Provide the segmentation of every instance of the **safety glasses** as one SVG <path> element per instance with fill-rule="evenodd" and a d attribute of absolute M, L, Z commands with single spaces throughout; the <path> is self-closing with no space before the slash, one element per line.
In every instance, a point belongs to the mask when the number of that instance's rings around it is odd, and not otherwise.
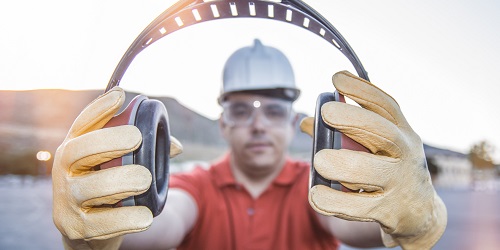
<path fill-rule="evenodd" d="M 253 123 L 258 115 L 264 125 L 271 126 L 282 126 L 291 121 L 292 107 L 291 102 L 276 100 L 269 101 L 265 100 L 254 100 L 249 102 L 241 101 L 227 101 L 222 104 L 223 110 L 222 117 L 225 123 L 231 126 L 248 126 Z"/>

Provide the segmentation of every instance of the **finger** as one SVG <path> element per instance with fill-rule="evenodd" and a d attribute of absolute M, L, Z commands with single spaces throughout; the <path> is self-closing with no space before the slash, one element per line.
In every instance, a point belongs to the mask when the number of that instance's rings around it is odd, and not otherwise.
<path fill-rule="evenodd" d="M 175 137 L 171 136 L 170 137 L 170 158 L 172 158 L 182 153 L 183 151 L 183 147 L 182 145 Z"/>
<path fill-rule="evenodd" d="M 146 230 L 151 226 L 153 219 L 152 212 L 147 207 L 141 206 L 129 206 L 131 207 L 108 208 L 94 208 L 89 210 L 86 214 L 86 229 L 84 237 L 87 240 L 101 240 L 108 239 L 130 233 L 139 232 Z"/>
<path fill-rule="evenodd" d="M 407 124 L 398 104 L 392 97 L 371 83 L 346 71 L 342 71 L 335 74 L 332 80 L 334 85 L 338 92 L 350 98 L 364 108 L 372 111 L 380 115 L 391 122 L 397 125 L 403 124 Z"/>
<path fill-rule="evenodd" d="M 356 193 L 339 191 L 323 185 L 312 186 L 309 192 L 309 201 L 314 210 L 324 215 L 335 216 L 343 219 L 359 221 L 375 221 L 373 210 L 375 212 L 377 207 L 383 199 L 383 196 L 371 197 Z"/>
<path fill-rule="evenodd" d="M 321 111 L 322 118 L 328 125 L 337 129 L 344 134 L 367 148 L 373 153 L 379 155 L 383 155 L 396 158 L 402 155 L 399 146 L 403 139 L 400 131 L 397 126 L 378 115 L 362 108 L 347 104 L 338 102 L 328 102 L 323 105 Z"/>
<path fill-rule="evenodd" d="M 63 166 L 68 166 L 69 175 L 79 175 L 85 173 L 91 168 L 102 163 L 121 156 L 125 154 L 133 151 L 140 146 L 142 139 L 141 133 L 134 125 L 124 125 L 115 127 L 100 129 L 81 136 L 67 142 L 64 149 L 64 151 L 68 153 L 61 154 L 65 157 Z"/>
<path fill-rule="evenodd" d="M 123 90 L 119 87 L 115 87 L 110 90 L 97 98 L 84 108 L 84 109 L 78 116 L 71 127 L 67 137 L 69 139 L 74 138 L 87 133 L 96 129 L 102 128 L 113 116 L 121 107 L 125 100 L 125 94 Z"/>
<path fill-rule="evenodd" d="M 94 206 L 99 206 L 105 204 L 114 204 L 126 198 L 144 193 L 149 189 L 152 181 L 152 176 L 149 170 L 142 166 L 138 165 L 128 165 L 122 166 L 114 167 L 93 172 L 87 175 L 80 176 L 70 179 L 71 183 L 71 191 L 76 201 L 84 208 L 88 208 Z"/>
<path fill-rule="evenodd" d="M 300 127 L 301 131 L 311 136 L 312 138 L 314 135 L 314 117 L 306 117 L 302 119 L 300 123 Z"/>
<path fill-rule="evenodd" d="M 323 149 L 314 155 L 314 167 L 318 173 L 326 179 L 339 181 L 344 184 L 345 183 L 347 188 L 354 190 L 358 190 L 362 189 L 375 195 L 383 191 L 385 187 L 392 178 L 392 169 L 397 161 L 392 158 L 374 155 L 369 153 L 347 150 L 341 150 Z"/>

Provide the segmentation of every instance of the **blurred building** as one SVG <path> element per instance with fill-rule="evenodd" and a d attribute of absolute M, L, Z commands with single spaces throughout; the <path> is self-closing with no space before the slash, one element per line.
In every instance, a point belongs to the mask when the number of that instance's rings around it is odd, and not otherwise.
<path fill-rule="evenodd" d="M 445 149 L 438 148 L 427 145 L 424 145 L 425 152 L 429 165 L 435 165 L 436 168 L 433 177 L 433 184 L 438 187 L 449 188 L 467 188 L 471 186 L 472 182 L 473 167 L 466 154 L 461 153 Z"/>

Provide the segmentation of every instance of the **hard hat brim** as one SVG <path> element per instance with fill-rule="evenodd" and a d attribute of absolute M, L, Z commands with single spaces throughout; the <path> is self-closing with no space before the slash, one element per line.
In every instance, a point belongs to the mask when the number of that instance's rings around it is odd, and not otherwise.
<path fill-rule="evenodd" d="M 242 93 L 260 95 L 268 97 L 277 98 L 292 102 L 293 102 L 298 99 L 300 95 L 300 91 L 299 89 L 291 88 L 270 88 L 268 89 L 254 89 L 234 91 L 230 92 L 226 92 L 220 95 L 218 99 L 218 103 L 221 104 L 226 100 L 228 95 L 236 93 Z"/>

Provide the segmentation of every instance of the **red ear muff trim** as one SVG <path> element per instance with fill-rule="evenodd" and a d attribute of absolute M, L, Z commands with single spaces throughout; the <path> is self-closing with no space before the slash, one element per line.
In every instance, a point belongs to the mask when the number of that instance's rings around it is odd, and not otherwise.
<path fill-rule="evenodd" d="M 323 185 L 330 187 L 337 190 L 349 191 L 338 182 L 333 180 L 329 180 L 320 175 L 314 168 L 314 155 L 322 149 L 345 149 L 368 152 L 370 151 L 360 144 L 353 140 L 334 128 L 326 124 L 321 117 L 321 108 L 323 104 L 333 101 L 345 102 L 345 97 L 336 91 L 333 93 L 323 93 L 318 96 L 315 111 L 315 121 L 314 128 L 315 132 L 313 138 L 313 151 L 310 178 L 310 186 Z"/>
<path fill-rule="evenodd" d="M 138 128 L 142 135 L 142 142 L 139 148 L 133 152 L 107 162 L 100 165 L 99 169 L 103 169 L 125 165 L 136 164 L 146 167 L 152 173 L 152 182 L 150 188 L 143 194 L 125 199 L 118 203 L 117 206 L 145 206 L 149 208 L 155 217 L 160 214 L 166 202 L 168 189 L 169 171 L 170 137 L 168 119 L 168 115 L 165 106 L 159 101 L 155 100 L 151 100 L 144 96 L 139 95 L 134 98 L 124 110 L 124 111 L 112 118 L 104 127 L 110 127 L 129 124 L 134 125 Z"/>

